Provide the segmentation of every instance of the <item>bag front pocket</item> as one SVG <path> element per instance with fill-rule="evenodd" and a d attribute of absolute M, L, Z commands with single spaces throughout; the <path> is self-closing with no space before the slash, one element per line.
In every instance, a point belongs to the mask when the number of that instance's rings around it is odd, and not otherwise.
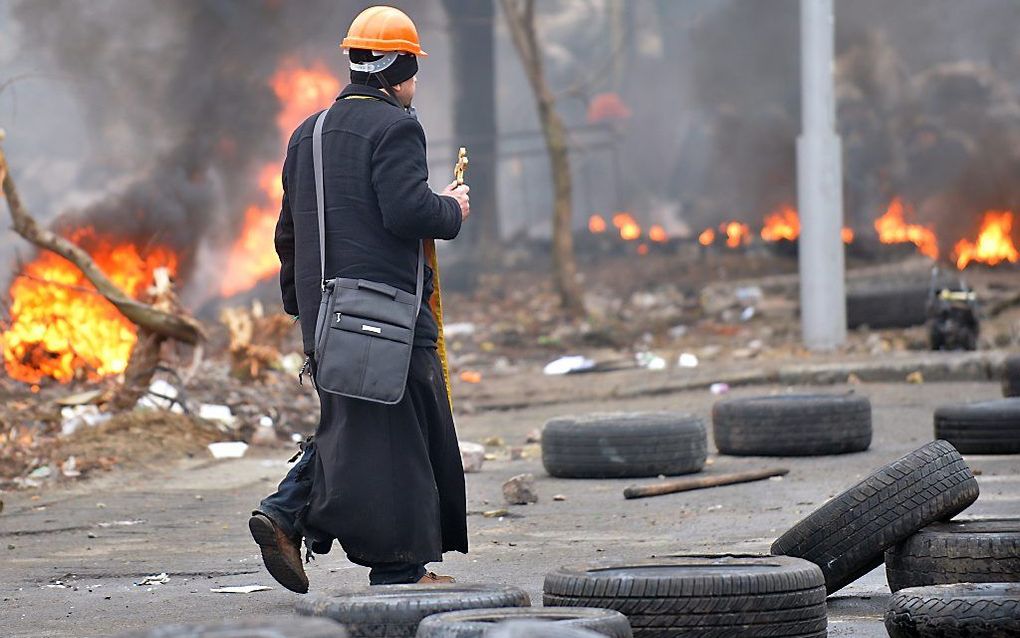
<path fill-rule="evenodd" d="M 378 338 L 405 344 L 411 343 L 412 331 L 401 327 L 375 320 L 367 319 L 335 312 L 331 318 L 331 329 L 354 333 L 367 337 Z"/>

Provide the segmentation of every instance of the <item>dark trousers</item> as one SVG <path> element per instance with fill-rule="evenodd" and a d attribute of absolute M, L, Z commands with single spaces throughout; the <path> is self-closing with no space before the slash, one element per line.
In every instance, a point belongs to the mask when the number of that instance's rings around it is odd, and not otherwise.
<path fill-rule="evenodd" d="M 300 534 L 298 522 L 302 511 L 307 505 L 312 483 L 312 467 L 315 456 L 315 444 L 307 445 L 304 452 L 279 485 L 277 491 L 261 501 L 258 511 L 266 515 L 291 538 Z M 414 583 L 421 579 L 426 572 L 423 564 L 411 563 L 378 563 L 370 565 L 369 581 L 371 585 L 401 584 Z"/>

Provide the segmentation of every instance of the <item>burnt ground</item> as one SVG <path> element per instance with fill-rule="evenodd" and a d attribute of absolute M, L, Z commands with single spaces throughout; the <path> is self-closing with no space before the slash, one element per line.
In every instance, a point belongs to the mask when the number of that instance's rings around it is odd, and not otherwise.
<path fill-rule="evenodd" d="M 6 636 L 103 636 L 160 623 L 244 617 L 254 613 L 288 613 L 297 597 L 277 586 L 263 570 L 246 528 L 248 510 L 285 474 L 290 449 L 254 448 L 241 460 L 170 460 L 142 469 L 120 469 L 83 480 L 2 494 L 5 506 L 0 518 L 0 626 Z M 875 437 L 869 452 L 843 456 L 787 459 L 741 458 L 712 455 L 708 473 L 782 465 L 792 469 L 786 478 L 626 502 L 620 491 L 633 481 L 552 479 L 545 475 L 533 448 L 525 448 L 525 459 L 488 461 L 481 473 L 468 475 L 472 553 L 452 556 L 440 568 L 462 580 L 510 583 L 524 587 L 538 605 L 544 572 L 552 566 L 610 559 L 633 559 L 678 552 L 766 552 L 772 540 L 801 517 L 873 469 L 932 439 L 932 410 L 939 404 L 999 397 L 999 386 L 992 382 L 868 383 L 827 387 L 826 392 L 851 390 L 868 395 L 873 402 Z M 494 410 L 476 406 L 471 414 L 460 413 L 457 424 L 463 440 L 501 437 L 508 446 L 523 445 L 527 433 L 555 415 L 598 410 L 681 409 L 707 418 L 715 397 L 705 389 L 629 398 L 620 396 L 619 387 L 655 383 L 662 373 L 627 371 L 563 380 L 562 393 L 547 405 Z M 879 569 L 829 599 L 830 636 L 885 636 L 879 619 L 889 594 Z M 978 477 L 982 495 L 966 516 L 1014 515 L 1020 507 L 1020 456 L 974 456 L 967 458 Z M 314 593 L 359 585 L 366 581 L 366 570 L 349 564 L 337 550 L 308 567 Z M 537 505 L 512 507 L 504 518 L 485 518 L 479 513 L 503 507 L 500 486 L 510 475 L 534 472 L 541 500 Z M 209 593 L 214 586 L 269 585 L 273 590 L 246 595 Z M 498 385 L 520 388 L 534 382 L 534 373 L 506 374 Z M 775 385 L 734 389 L 730 396 L 789 391 L 794 388 Z M 170 579 L 164 584 L 135 586 L 145 577 L 166 572 Z M 578 400 L 578 384 L 606 389 Z M 495 447 L 492 452 L 505 460 L 507 449 Z"/>

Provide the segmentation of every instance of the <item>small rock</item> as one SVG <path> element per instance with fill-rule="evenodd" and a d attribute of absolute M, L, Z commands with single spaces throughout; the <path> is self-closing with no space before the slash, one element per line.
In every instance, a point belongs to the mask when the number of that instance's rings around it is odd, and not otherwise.
<path fill-rule="evenodd" d="M 516 505 L 522 505 L 539 502 L 538 495 L 535 486 L 535 476 L 529 473 L 515 476 L 504 483 L 502 487 L 504 498 L 509 504 Z"/>
<path fill-rule="evenodd" d="M 555 501 L 560 502 L 568 500 L 566 496 L 562 494 L 557 494 L 552 497 L 554 502 Z"/>
<path fill-rule="evenodd" d="M 97 535 L 93 532 L 88 532 L 87 534 L 87 538 L 92 539 L 98 538 L 97 537 Z"/>
<path fill-rule="evenodd" d="M 918 370 L 909 373 L 906 377 L 906 382 L 912 384 L 923 384 L 924 380 L 923 373 Z"/>
<path fill-rule="evenodd" d="M 483 512 L 483 517 L 488 518 L 498 518 L 506 516 L 510 513 L 507 509 L 498 509 L 496 510 L 491 510 Z"/>
<path fill-rule="evenodd" d="M 476 443 L 468 442 L 461 442 L 459 444 L 462 462 L 465 473 L 473 473 L 481 471 L 486 456 L 484 446 Z"/>
<path fill-rule="evenodd" d="M 277 436 L 275 428 L 271 426 L 265 427 L 261 426 L 254 429 L 250 441 L 251 445 L 258 446 L 265 446 L 270 447 L 279 445 L 279 440 Z"/>
<path fill-rule="evenodd" d="M 536 428 L 528 433 L 526 437 L 525 442 L 529 444 L 540 443 L 542 438 L 542 433 L 540 429 Z"/>
<path fill-rule="evenodd" d="M 854 373 L 850 373 L 847 377 L 846 384 L 858 385 L 862 383 L 862 382 L 859 376 Z"/>
<path fill-rule="evenodd" d="M 505 440 L 498 436 L 491 436 L 483 440 L 483 444 L 488 447 L 505 447 Z"/>

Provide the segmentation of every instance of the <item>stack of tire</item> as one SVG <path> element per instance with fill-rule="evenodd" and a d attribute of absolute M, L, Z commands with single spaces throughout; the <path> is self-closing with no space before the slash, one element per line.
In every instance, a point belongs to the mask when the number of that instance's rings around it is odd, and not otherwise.
<path fill-rule="evenodd" d="M 1008 519 L 960 519 L 930 524 L 886 551 L 885 562 L 888 584 L 894 593 L 886 617 L 886 626 L 893 637 L 905 637 L 946 635 L 1020 636 L 1020 518 Z M 963 454 L 1020 454 L 1020 397 L 1002 400 L 939 407 L 934 416 L 935 436 L 949 441 Z M 1004 388 L 1008 396 L 1012 378 L 1009 372 L 1019 361 L 1007 366 Z"/>
<path fill-rule="evenodd" d="M 632 633 L 626 617 L 615 611 L 604 609 L 549 610 L 530 607 L 530 598 L 523 590 L 511 586 L 450 584 L 446 585 L 391 585 L 303 597 L 296 606 L 299 614 L 330 619 L 342 625 L 351 638 L 483 638 L 527 636 L 538 638 L 583 638 L 587 636 L 607 636 L 611 638 L 632 638 Z"/>

